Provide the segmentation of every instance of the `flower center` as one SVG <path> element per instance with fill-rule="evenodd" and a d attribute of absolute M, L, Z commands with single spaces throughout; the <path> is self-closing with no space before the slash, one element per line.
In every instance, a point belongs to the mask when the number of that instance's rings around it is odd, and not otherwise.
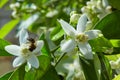
<path fill-rule="evenodd" d="M 21 50 L 22 56 L 27 57 L 32 53 L 26 48 L 24 48 Z"/>
<path fill-rule="evenodd" d="M 30 55 L 31 55 L 31 51 L 29 49 L 30 44 L 23 44 L 21 48 L 21 50 L 22 56 L 27 57 Z"/>
<path fill-rule="evenodd" d="M 87 41 L 88 41 L 88 35 L 86 35 L 82 33 L 83 34 L 80 34 L 76 35 L 76 41 L 79 42 L 83 42 L 83 43 Z"/>

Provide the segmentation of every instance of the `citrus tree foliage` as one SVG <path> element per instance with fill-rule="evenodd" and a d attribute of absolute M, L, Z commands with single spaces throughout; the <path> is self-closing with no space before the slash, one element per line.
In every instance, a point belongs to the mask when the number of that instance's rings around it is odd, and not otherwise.
<path fill-rule="evenodd" d="M 11 56 L 15 55 L 16 57 L 13 63 L 13 67 L 17 67 L 12 71 L 7 73 L 1 76 L 0 75 L 0 80 L 119 80 L 120 74 L 120 36 L 120 21 L 119 23 L 120 15 L 120 1 L 118 0 L 10 0 L 12 1 L 6 0 L 0 0 L 0 8 L 4 7 L 6 3 L 10 3 L 9 5 L 9 9 L 12 10 L 11 17 L 11 21 L 7 22 L 0 30 L 0 56 Z M 4 39 L 14 27 L 17 27 L 16 35 L 19 40 L 19 45 L 12 44 Z"/>

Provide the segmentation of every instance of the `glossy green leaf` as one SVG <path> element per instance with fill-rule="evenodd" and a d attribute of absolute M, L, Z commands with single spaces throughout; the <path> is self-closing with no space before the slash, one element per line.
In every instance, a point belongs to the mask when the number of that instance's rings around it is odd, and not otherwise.
<path fill-rule="evenodd" d="M 57 45 L 56 47 L 55 43 L 53 43 L 53 42 L 50 38 L 50 32 L 47 32 L 46 35 L 46 40 L 48 44 L 50 51 L 54 51 L 52 50 L 56 49 Z"/>
<path fill-rule="evenodd" d="M 11 54 L 10 54 L 7 52 L 6 52 L 4 48 L 6 48 L 4 47 L 10 44 L 10 43 L 2 39 L 0 39 L 0 56 L 11 56 Z"/>
<path fill-rule="evenodd" d="M 58 27 L 54 29 L 51 33 L 51 38 L 54 42 L 55 41 L 61 38 L 64 34 L 64 30 Z"/>
<path fill-rule="evenodd" d="M 60 30 L 56 35 L 55 34 L 53 38 L 52 36 L 52 40 L 55 41 L 62 37 L 64 35 L 64 31 L 62 30 Z"/>
<path fill-rule="evenodd" d="M 5 24 L 0 30 L 0 38 L 4 38 L 15 26 L 19 23 L 19 20 L 11 20 L 11 21 Z"/>
<path fill-rule="evenodd" d="M 112 70 L 110 64 L 108 60 L 102 53 L 98 53 L 98 55 L 101 65 L 101 72 L 102 76 L 101 74 L 101 80 L 112 80 Z"/>
<path fill-rule="evenodd" d="M 115 54 L 113 55 L 106 55 L 106 56 L 109 61 L 113 60 L 111 61 L 116 61 L 120 56 L 120 54 Z"/>
<path fill-rule="evenodd" d="M 108 40 L 102 36 L 95 39 L 91 40 L 89 42 L 92 47 L 94 52 L 95 51 L 95 52 L 106 52 L 107 53 L 108 50 L 110 51 L 109 53 L 111 53 L 112 52 L 112 47 L 113 47 L 109 40 Z M 111 50 L 111 51 L 110 50 Z"/>
<path fill-rule="evenodd" d="M 114 47 L 120 47 L 120 39 L 111 39 L 110 41 Z"/>
<path fill-rule="evenodd" d="M 57 72 L 56 72 L 54 67 L 52 66 L 51 65 L 46 73 L 40 80 L 54 80 L 52 79 L 56 80 L 60 80 L 60 78 L 57 74 Z"/>
<path fill-rule="evenodd" d="M 8 1 L 9 0 L 0 0 L 0 8 L 2 8 Z"/>
<path fill-rule="evenodd" d="M 0 80 L 8 80 L 8 79 L 11 75 L 13 72 L 9 72 L 4 75 L 0 77 Z"/>
<path fill-rule="evenodd" d="M 44 33 L 42 33 L 39 39 L 44 41 L 44 45 L 41 51 L 42 51 L 42 54 L 45 55 L 50 56 L 50 52 L 49 45 L 48 44 Z"/>
<path fill-rule="evenodd" d="M 14 71 L 8 79 L 9 80 L 24 80 L 25 72 L 25 64 L 23 64 L 23 65 L 15 69 Z"/>
<path fill-rule="evenodd" d="M 113 7 L 120 10 L 120 0 L 108 0 L 109 4 Z"/>
<path fill-rule="evenodd" d="M 40 67 L 39 68 L 34 71 L 34 70 L 27 73 L 26 72 L 25 79 L 25 80 L 29 80 L 27 79 L 32 80 L 47 80 L 50 79 L 48 80 L 56 79 L 54 80 L 59 80 L 59 78 L 54 68 L 54 67 L 51 66 L 50 62 L 50 58 L 46 56 L 42 55 L 40 57 L 39 55 Z M 31 76 L 31 77 L 30 78 L 30 76 Z M 49 79 L 46 79 L 47 78 Z"/>
<path fill-rule="evenodd" d="M 95 69 L 94 61 L 92 60 L 87 60 L 82 57 L 78 58 L 80 59 L 80 64 L 82 67 L 86 80 L 99 80 L 96 72 Z"/>
<path fill-rule="evenodd" d="M 45 45 L 44 45 L 41 51 L 43 55 L 50 56 L 50 54 L 48 50 L 48 47 Z"/>
<path fill-rule="evenodd" d="M 120 11 L 116 11 L 108 15 L 102 19 L 95 25 L 95 29 L 100 29 L 106 38 L 111 39 L 120 39 L 120 35 L 119 37 L 120 31 L 120 21 L 119 23 L 120 17 Z"/>
<path fill-rule="evenodd" d="M 99 80 L 101 80 L 101 64 L 99 59 L 96 53 L 94 56 L 94 61 L 95 69 L 98 79 Z"/>

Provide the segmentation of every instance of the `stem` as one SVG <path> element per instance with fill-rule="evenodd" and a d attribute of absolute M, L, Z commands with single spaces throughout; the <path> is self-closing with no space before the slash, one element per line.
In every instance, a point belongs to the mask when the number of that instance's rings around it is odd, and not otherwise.
<path fill-rule="evenodd" d="M 55 66 L 56 67 L 61 60 L 66 54 L 67 53 L 63 53 L 59 58 L 56 63 Z"/>

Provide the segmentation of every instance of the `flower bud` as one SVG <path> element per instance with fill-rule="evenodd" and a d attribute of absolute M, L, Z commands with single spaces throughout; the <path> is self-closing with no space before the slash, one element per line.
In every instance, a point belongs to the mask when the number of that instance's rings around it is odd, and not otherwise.
<path fill-rule="evenodd" d="M 57 10 L 51 10 L 53 11 L 49 11 L 46 15 L 46 17 L 51 18 L 59 13 L 58 12 Z"/>
<path fill-rule="evenodd" d="M 111 68 L 113 69 L 117 69 L 118 67 L 117 63 L 114 61 L 110 61 Z"/>
<path fill-rule="evenodd" d="M 14 10 L 17 10 L 15 9 L 20 7 L 20 3 L 17 2 L 13 4 L 10 4 L 10 8 Z"/>
<path fill-rule="evenodd" d="M 74 13 L 70 13 L 70 23 L 75 24 L 77 23 L 79 18 L 80 18 L 80 14 Z"/>

